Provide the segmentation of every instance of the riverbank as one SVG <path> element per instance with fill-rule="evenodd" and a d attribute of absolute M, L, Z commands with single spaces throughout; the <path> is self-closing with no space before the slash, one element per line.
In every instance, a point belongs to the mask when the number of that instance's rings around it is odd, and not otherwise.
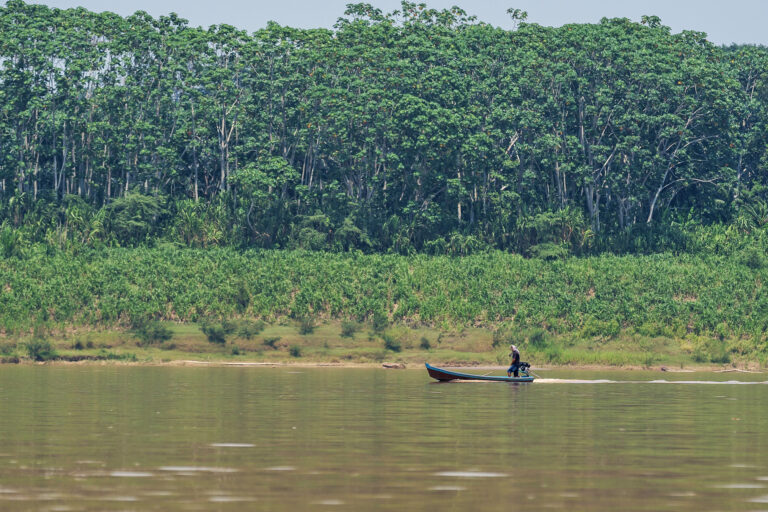
<path fill-rule="evenodd" d="M 49 362 L 83 364 L 94 363 L 198 365 L 326 365 L 356 367 L 380 367 L 385 364 L 395 367 L 417 367 L 426 362 L 445 366 L 504 367 L 508 362 L 509 343 L 515 343 L 522 349 L 523 359 L 538 367 L 649 369 L 654 368 L 671 370 L 736 368 L 756 370 L 766 367 L 761 360 L 749 357 L 735 357 L 714 363 L 701 358 L 689 340 L 621 333 L 612 340 L 576 339 L 553 336 L 542 336 L 540 332 L 518 333 L 494 331 L 484 328 L 442 329 L 394 325 L 378 330 L 371 325 L 330 322 L 314 326 L 286 320 L 275 324 L 265 324 L 249 334 L 244 324 L 220 325 L 162 322 L 153 327 L 160 332 L 165 332 L 165 339 L 150 340 L 141 331 L 126 329 L 72 329 L 56 333 L 0 337 L 0 363 Z M 220 327 L 223 339 L 212 341 L 210 335 Z"/>
<path fill-rule="evenodd" d="M 0 260 L 0 360 L 51 359 L 49 352 L 65 359 L 173 361 L 194 358 L 222 360 L 378 363 L 385 361 L 505 365 L 510 342 L 520 346 L 526 358 L 538 364 L 625 367 L 768 364 L 768 296 L 762 283 L 768 282 L 768 267 L 755 260 L 716 255 L 603 256 L 557 260 L 531 259 L 497 251 L 459 258 L 294 251 L 240 251 L 225 249 L 138 248 L 67 251 L 33 251 L 25 257 Z"/>

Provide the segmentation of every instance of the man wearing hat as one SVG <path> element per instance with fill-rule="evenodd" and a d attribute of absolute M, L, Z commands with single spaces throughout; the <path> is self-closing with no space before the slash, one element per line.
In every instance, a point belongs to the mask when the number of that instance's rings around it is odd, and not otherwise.
<path fill-rule="evenodd" d="M 514 377 L 519 377 L 518 372 L 520 364 L 520 354 L 516 346 L 513 344 L 509 346 L 511 351 L 509 355 L 512 359 L 512 363 L 507 372 L 509 378 L 514 372 Z"/>

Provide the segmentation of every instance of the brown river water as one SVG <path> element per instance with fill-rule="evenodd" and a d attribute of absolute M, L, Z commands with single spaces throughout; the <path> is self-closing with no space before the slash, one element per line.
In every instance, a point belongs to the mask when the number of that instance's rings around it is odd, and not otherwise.
<path fill-rule="evenodd" d="M 0 366 L 0 511 L 159 510 L 359 511 L 364 510 L 455 511 L 477 510 L 658 511 L 768 511 L 768 374 L 667 373 L 632 371 L 537 371 L 542 378 L 531 384 L 432 382 L 424 369 L 402 370 L 318 368 L 194 368 L 110 366 L 5 366 Z"/>

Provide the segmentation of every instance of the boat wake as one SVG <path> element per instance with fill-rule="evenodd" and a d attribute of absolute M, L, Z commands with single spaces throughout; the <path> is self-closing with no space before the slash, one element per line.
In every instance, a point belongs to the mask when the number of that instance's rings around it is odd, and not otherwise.
<path fill-rule="evenodd" d="M 768 385 L 768 381 L 739 381 L 735 380 L 721 381 L 674 380 L 668 380 L 634 381 L 599 379 L 590 380 L 588 379 L 568 379 L 546 378 L 539 378 L 534 382 L 538 383 L 561 384 L 670 384 L 723 385 Z"/>

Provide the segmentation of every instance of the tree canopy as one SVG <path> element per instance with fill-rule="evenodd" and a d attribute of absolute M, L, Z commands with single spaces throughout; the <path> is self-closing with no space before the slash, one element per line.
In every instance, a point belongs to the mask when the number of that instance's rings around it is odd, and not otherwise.
<path fill-rule="evenodd" d="M 525 12 L 510 9 L 516 28 L 507 31 L 479 22 L 461 9 L 439 10 L 409 2 L 390 14 L 366 4 L 351 4 L 333 30 L 289 28 L 273 23 L 251 35 L 226 24 L 197 29 L 175 15 L 153 18 L 142 11 L 128 17 L 77 9 L 62 10 L 11 0 L 0 11 L 0 222 L 26 240 L 62 244 L 135 245 L 165 240 L 198 247 L 217 245 L 464 254 L 488 247 L 529 254 L 544 252 L 656 251 L 680 232 L 704 225 L 736 226 L 742 230 L 761 229 L 768 221 L 768 49 L 754 46 L 716 47 L 700 32 L 672 33 L 656 16 L 644 16 L 640 23 L 618 18 L 552 28 L 526 22 Z"/>

